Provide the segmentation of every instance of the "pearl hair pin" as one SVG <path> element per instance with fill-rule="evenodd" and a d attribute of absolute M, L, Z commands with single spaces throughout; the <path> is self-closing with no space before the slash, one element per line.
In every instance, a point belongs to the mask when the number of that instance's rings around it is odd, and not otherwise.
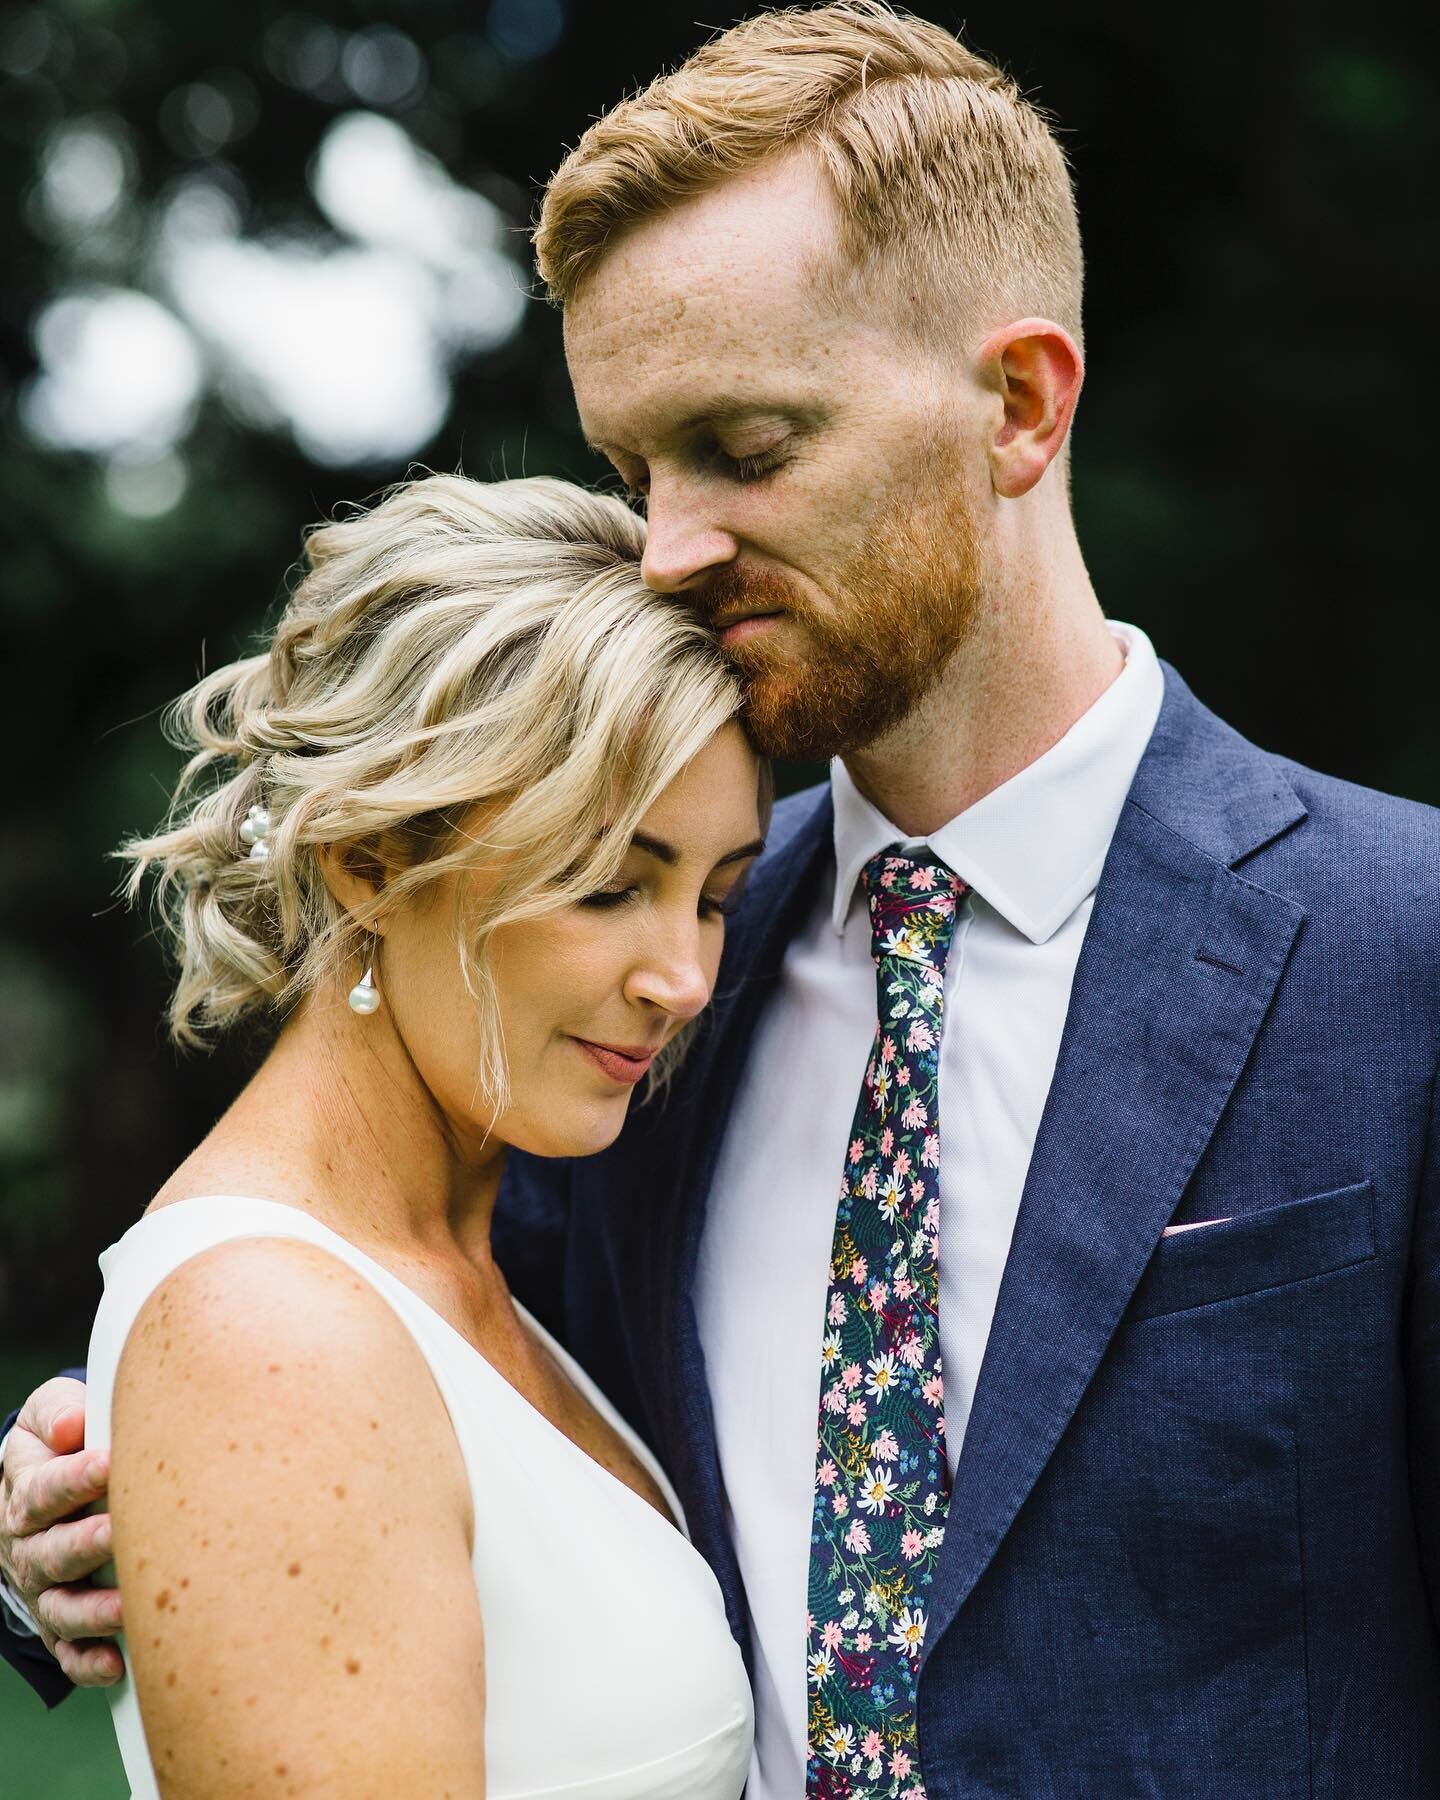
<path fill-rule="evenodd" d="M 271 815 L 263 805 L 257 803 L 250 807 L 246 818 L 239 829 L 242 842 L 249 846 L 248 861 L 257 862 L 266 860 L 271 852 L 268 840 L 272 827 Z"/>

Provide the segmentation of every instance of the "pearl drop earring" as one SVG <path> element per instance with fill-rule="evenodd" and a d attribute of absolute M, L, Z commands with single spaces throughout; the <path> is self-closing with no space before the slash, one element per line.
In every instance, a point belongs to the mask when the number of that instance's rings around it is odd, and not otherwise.
<path fill-rule="evenodd" d="M 374 979 L 374 945 L 378 943 L 378 938 L 372 941 L 371 959 L 360 981 L 349 991 L 348 1004 L 352 1012 L 360 1016 L 369 1016 L 380 1010 L 381 996 Z"/>

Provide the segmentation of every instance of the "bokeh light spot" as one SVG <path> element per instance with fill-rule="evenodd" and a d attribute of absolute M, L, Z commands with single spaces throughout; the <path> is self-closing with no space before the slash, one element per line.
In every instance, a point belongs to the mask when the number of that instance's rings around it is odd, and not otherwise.
<path fill-rule="evenodd" d="M 148 296 L 125 288 L 63 293 L 41 311 L 33 331 L 41 371 L 21 390 L 20 413 L 31 435 L 50 447 L 106 453 L 135 443 L 162 450 L 189 430 L 201 388 L 202 371 L 198 349 L 190 332 L 170 311 Z"/>
<path fill-rule="evenodd" d="M 490 38 L 504 54 L 517 60 L 533 60 L 550 53 L 558 43 L 564 30 L 564 11 L 560 0 L 492 0 L 488 16 L 487 27 Z"/>

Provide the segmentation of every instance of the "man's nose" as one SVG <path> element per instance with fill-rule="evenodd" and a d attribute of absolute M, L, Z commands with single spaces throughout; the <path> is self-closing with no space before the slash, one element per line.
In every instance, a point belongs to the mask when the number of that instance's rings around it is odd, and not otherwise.
<path fill-rule="evenodd" d="M 673 593 L 700 585 L 716 569 L 734 561 L 739 551 L 736 537 L 706 515 L 693 496 L 678 487 L 662 486 L 652 481 L 647 507 L 647 543 L 641 566 L 642 579 L 654 592 Z"/>

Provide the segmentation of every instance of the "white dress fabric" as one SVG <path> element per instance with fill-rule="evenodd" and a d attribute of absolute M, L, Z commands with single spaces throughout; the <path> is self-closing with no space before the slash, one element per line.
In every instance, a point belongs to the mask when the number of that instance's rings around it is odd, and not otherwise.
<path fill-rule="evenodd" d="M 87 1445 L 109 1448 L 114 1381 L 127 1335 L 148 1297 L 180 1264 L 223 1242 L 264 1237 L 302 1240 L 328 1251 L 371 1283 L 412 1334 L 448 1409 L 470 1481 L 474 1507 L 473 1571 L 485 1629 L 486 1800 L 738 1800 L 745 1782 L 752 1737 L 751 1693 L 714 1574 L 684 1535 L 550 1423 L 430 1306 L 354 1245 L 296 1207 L 254 1198 L 196 1197 L 146 1215 L 99 1258 L 106 1286 L 90 1340 Z M 135 1692 L 128 1678 L 110 1690 L 113 1721 L 133 1796 L 159 1799 Z M 680 1519 L 680 1505 L 655 1459 L 570 1357 L 526 1314 L 527 1322 L 593 1405 L 631 1445 Z"/>

